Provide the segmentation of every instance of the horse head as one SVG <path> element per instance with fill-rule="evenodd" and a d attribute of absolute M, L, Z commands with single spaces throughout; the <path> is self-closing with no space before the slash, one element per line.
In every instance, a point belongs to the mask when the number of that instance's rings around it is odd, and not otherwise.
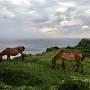
<path fill-rule="evenodd" d="M 59 54 L 65 51 L 63 48 L 59 51 Z"/>

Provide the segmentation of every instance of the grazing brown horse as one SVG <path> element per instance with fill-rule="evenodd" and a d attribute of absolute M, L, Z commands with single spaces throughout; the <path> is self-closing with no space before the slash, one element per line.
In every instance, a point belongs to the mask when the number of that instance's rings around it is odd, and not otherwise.
<path fill-rule="evenodd" d="M 0 61 L 2 61 L 2 57 L 5 55 L 7 55 L 7 60 L 10 60 L 10 56 L 15 56 L 20 53 L 22 57 L 23 61 L 24 60 L 24 56 L 23 52 L 25 49 L 25 47 L 23 46 L 17 46 L 19 47 L 11 48 L 7 48 L 0 53 Z"/>
<path fill-rule="evenodd" d="M 81 53 L 81 52 L 75 52 L 75 51 L 70 52 L 70 51 L 66 51 L 66 50 L 62 49 L 54 56 L 52 60 L 53 68 L 55 67 L 56 64 L 56 60 L 59 58 L 61 59 L 62 62 L 62 67 L 65 68 L 65 64 L 64 64 L 64 61 L 74 61 L 75 63 L 74 67 L 76 67 L 76 69 L 75 72 L 77 72 L 78 71 L 78 69 L 81 66 L 81 72 L 83 72 L 83 65 L 82 64 L 81 61 L 83 61 L 85 59 L 85 54 Z M 77 67 L 76 66 L 77 66 Z"/>

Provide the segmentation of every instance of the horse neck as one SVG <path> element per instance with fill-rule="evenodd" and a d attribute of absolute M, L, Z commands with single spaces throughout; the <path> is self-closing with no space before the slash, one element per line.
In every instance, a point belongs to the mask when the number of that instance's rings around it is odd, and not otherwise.
<path fill-rule="evenodd" d="M 23 46 L 19 46 L 15 48 L 19 51 L 17 52 L 23 52 L 25 49 L 25 47 Z"/>
<path fill-rule="evenodd" d="M 2 51 L 0 54 L 0 56 L 4 56 L 5 55 L 5 51 Z"/>
<path fill-rule="evenodd" d="M 52 62 L 53 64 L 56 63 L 57 58 L 58 60 L 59 55 L 57 54 L 53 57 Z"/>

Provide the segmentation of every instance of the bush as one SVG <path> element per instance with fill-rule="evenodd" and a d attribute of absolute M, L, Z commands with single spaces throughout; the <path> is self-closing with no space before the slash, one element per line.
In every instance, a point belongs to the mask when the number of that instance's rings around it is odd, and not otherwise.
<path fill-rule="evenodd" d="M 57 90 L 89 90 L 89 82 L 80 80 L 66 80 L 64 81 L 63 79 L 61 83 L 59 83 L 58 88 Z"/>
<path fill-rule="evenodd" d="M 56 47 L 47 48 L 46 51 L 47 52 L 55 50 L 59 50 L 59 47 L 55 46 Z"/>
<path fill-rule="evenodd" d="M 65 48 L 70 49 L 74 49 L 74 47 L 68 46 Z"/>

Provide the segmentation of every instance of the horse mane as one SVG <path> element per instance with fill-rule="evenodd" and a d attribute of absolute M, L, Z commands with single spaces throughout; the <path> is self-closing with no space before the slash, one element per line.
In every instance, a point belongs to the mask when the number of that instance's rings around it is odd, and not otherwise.
<path fill-rule="evenodd" d="M 63 49 L 63 48 L 55 55 L 59 55 L 66 50 Z"/>
<path fill-rule="evenodd" d="M 53 56 L 52 60 L 52 64 L 55 64 L 57 59 L 59 58 L 60 52 L 60 50 L 58 53 Z"/>

